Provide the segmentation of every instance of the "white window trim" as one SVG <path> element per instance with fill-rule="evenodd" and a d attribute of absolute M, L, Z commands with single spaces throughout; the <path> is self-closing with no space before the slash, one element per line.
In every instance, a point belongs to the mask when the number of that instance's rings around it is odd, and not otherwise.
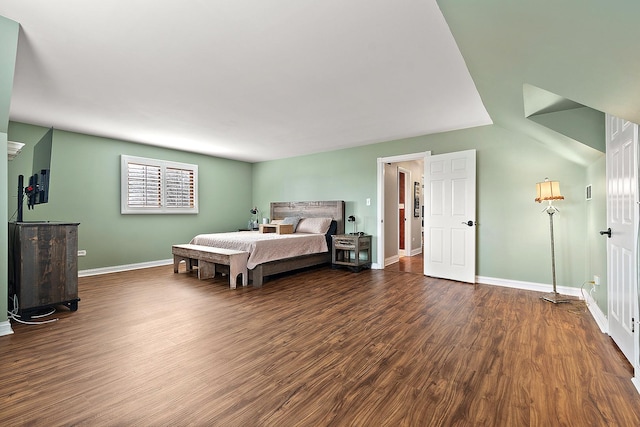
<path fill-rule="evenodd" d="M 121 214 L 198 214 L 198 165 L 161 160 L 125 155 L 121 155 Z M 128 180 L 129 182 L 128 167 L 129 163 L 141 164 L 161 168 L 161 202 L 159 207 L 134 207 L 129 205 L 129 193 Z M 168 207 L 166 204 L 166 168 L 182 169 L 193 171 L 194 181 L 193 189 L 194 195 L 194 203 L 193 207 Z"/>

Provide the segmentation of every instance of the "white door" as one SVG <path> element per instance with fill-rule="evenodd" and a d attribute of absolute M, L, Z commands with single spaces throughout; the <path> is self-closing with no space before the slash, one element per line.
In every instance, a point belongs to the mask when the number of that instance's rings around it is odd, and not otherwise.
<path fill-rule="evenodd" d="M 425 159 L 425 177 L 424 214 L 425 236 L 424 275 L 471 283 L 475 283 L 476 211 L 476 150 L 459 152 L 430 156 Z"/>
<path fill-rule="evenodd" d="M 634 366 L 634 337 L 635 331 L 634 324 L 637 319 L 637 272 L 636 249 L 638 230 L 637 146 L 638 136 L 637 125 L 612 116 L 607 115 L 606 128 L 607 137 L 606 158 L 607 193 L 607 219 L 611 232 L 611 237 L 607 239 L 608 273 L 609 333 L 620 349 Z"/>

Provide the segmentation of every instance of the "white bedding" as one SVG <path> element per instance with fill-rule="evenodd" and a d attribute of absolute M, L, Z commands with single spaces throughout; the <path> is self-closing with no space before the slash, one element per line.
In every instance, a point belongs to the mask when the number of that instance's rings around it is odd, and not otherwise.
<path fill-rule="evenodd" d="M 258 265 L 266 262 L 298 256 L 326 252 L 328 251 L 326 239 L 324 234 L 314 234 L 298 233 L 288 234 L 260 233 L 256 231 L 242 231 L 236 232 L 197 235 L 191 240 L 191 244 L 246 251 L 250 253 L 247 265 L 248 269 L 253 269 Z"/>

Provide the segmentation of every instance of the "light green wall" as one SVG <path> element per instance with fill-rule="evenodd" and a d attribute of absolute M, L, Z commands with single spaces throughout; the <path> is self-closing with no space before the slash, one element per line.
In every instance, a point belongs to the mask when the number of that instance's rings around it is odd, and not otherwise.
<path fill-rule="evenodd" d="M 0 157 L 0 175 L 6 179 L 8 173 L 7 150 L 9 114 L 18 41 L 19 25 L 15 22 L 0 16 L 0 152 L 4 153 Z M 0 296 L 6 296 L 8 292 L 8 258 L 7 243 L 8 235 L 6 226 L 1 226 L 0 231 L 0 253 Z M 8 196 L 6 187 L 0 187 L 0 224 L 7 224 L 7 212 L 6 205 Z M 7 308 L 8 301 L 6 297 L 0 297 L 0 322 L 6 322 L 8 318 L 7 313 Z"/>
<path fill-rule="evenodd" d="M 0 228 L 0 255 L 0 322 L 6 322 L 8 318 L 8 299 L 4 296 L 8 295 L 8 245 L 5 243 L 8 242 L 8 229 L 5 225 Z M 4 154 L 0 158 L 0 176 L 7 177 L 7 134 L 0 131 L 0 149 Z M 3 203 L 6 208 L 7 194 L 7 190 L 5 186 L 0 189 L 0 198 Z M 0 224 L 7 224 L 7 209 L 1 209 L 0 216 Z"/>
<path fill-rule="evenodd" d="M 555 218 L 558 286 L 578 287 L 598 273 L 603 283 L 596 298 L 601 309 L 606 312 L 606 259 L 600 246 L 602 242 L 585 232 L 594 227 L 591 221 L 601 222 L 604 193 L 604 160 L 586 168 L 556 155 L 532 139 L 494 125 L 419 137 L 300 157 L 251 164 L 56 130 L 54 134 L 53 147 L 50 203 L 25 212 L 25 220 L 59 220 L 80 222 L 79 245 L 88 255 L 79 259 L 80 270 L 170 259 L 170 244 L 188 241 L 194 234 L 231 230 L 244 227 L 249 217 L 248 209 L 255 204 L 266 217 L 270 201 L 305 200 L 346 200 L 346 214 L 358 217 L 358 230 L 372 234 L 376 248 L 377 196 L 377 158 L 428 151 L 437 154 L 476 148 L 478 161 L 477 186 L 477 275 L 490 278 L 539 283 L 551 283 L 548 215 L 542 213 L 543 206 L 534 202 L 535 183 L 547 177 L 560 181 L 565 200 L 557 203 L 561 211 Z M 200 215 L 123 215 L 119 213 L 120 193 L 119 154 L 125 154 L 199 164 L 200 171 Z M 16 207 L 15 191 L 17 174 L 30 174 L 33 146 L 45 132 L 45 128 L 12 122 L 9 127 L 10 138 L 27 144 L 22 153 L 9 164 L 9 213 L 14 214 Z M 594 201 L 584 201 L 584 187 L 588 183 L 594 184 Z M 366 206 L 366 198 L 371 198 L 371 206 Z"/>
<path fill-rule="evenodd" d="M 555 19 L 576 14 L 573 5 L 542 16 L 538 4 L 513 8 L 507 0 L 492 0 L 494 6 L 438 0 L 488 110 L 497 125 L 400 140 L 350 149 L 255 164 L 250 164 L 59 131 L 55 131 L 50 203 L 25 213 L 25 220 L 49 219 L 80 222 L 79 244 L 88 254 L 79 260 L 81 270 L 170 258 L 170 243 L 187 241 L 195 233 L 236 229 L 246 224 L 249 206 L 257 205 L 265 217 L 270 201 L 324 199 L 345 199 L 347 212 L 358 217 L 358 229 L 373 234 L 376 248 L 376 158 L 427 151 L 437 154 L 474 148 L 478 149 L 478 239 L 477 274 L 481 276 L 539 283 L 551 283 L 548 220 L 540 205 L 533 203 L 535 183 L 547 177 L 560 181 L 566 200 L 557 203 L 561 211 L 555 219 L 558 285 L 578 287 L 598 273 L 603 283 L 595 296 L 601 309 L 606 312 L 606 260 L 599 237 L 591 234 L 603 222 L 604 174 L 604 155 L 579 142 L 563 148 L 557 135 L 523 117 L 522 83 L 530 82 L 590 106 L 628 118 L 637 97 L 631 96 L 640 88 L 627 68 L 602 72 L 594 63 L 608 64 L 585 51 L 585 55 L 566 61 L 568 49 L 558 49 L 558 43 L 572 43 L 574 33 L 589 37 L 589 46 L 599 37 L 579 20 L 565 20 L 546 34 L 554 43 L 530 37 L 534 32 L 521 30 L 540 23 L 529 18 Z M 200 214 L 196 216 L 124 216 L 119 213 L 119 154 L 127 154 L 199 164 L 200 170 Z M 9 201 L 2 213 L 14 214 L 17 174 L 30 174 L 32 148 L 46 129 L 12 122 L 8 129 L 9 139 L 28 143 L 23 153 L 8 165 L 8 183 L 0 197 Z M 4 69 L 13 71 L 18 25 L 2 17 L 0 29 L 0 149 L 6 142 L 6 126 L 12 81 Z M 626 92 L 609 92 L 604 84 L 591 84 L 603 80 L 620 81 Z M 596 25 L 603 11 L 583 7 L 581 11 Z M 586 203 L 583 193 L 586 183 L 594 184 L 594 200 Z M 0 248 L 0 273 L 6 278 L 6 249 Z M 6 300 L 0 299 L 0 322 L 4 317 Z M 622 18 L 632 20 L 634 15 L 626 12 Z M 372 198 L 371 206 L 364 205 L 367 198 Z M 6 241 L 6 229 L 1 232 Z"/>
<path fill-rule="evenodd" d="M 359 148 L 343 150 L 253 164 L 253 185 L 254 201 L 262 212 L 269 212 L 269 202 L 276 201 L 337 200 L 345 200 L 346 216 L 355 215 L 357 219 L 357 229 L 375 235 L 376 225 L 376 201 L 377 157 L 385 156 L 379 152 L 381 146 L 376 145 Z M 366 198 L 371 198 L 371 206 L 366 206 Z"/>
<path fill-rule="evenodd" d="M 605 116 L 602 112 L 586 107 L 581 107 L 532 116 L 528 118 L 566 136 L 589 146 L 601 152 L 605 152 L 606 141 L 605 140 Z"/>
<path fill-rule="evenodd" d="M 235 230 L 246 226 L 251 205 L 251 164 L 104 138 L 54 130 L 49 203 L 24 211 L 24 220 L 79 221 L 79 249 L 87 250 L 87 257 L 79 257 L 79 269 L 83 270 L 170 259 L 172 244 L 188 242 L 195 234 Z M 120 215 L 120 154 L 197 164 L 199 168 L 199 215 Z M 11 122 L 9 128 L 10 139 L 27 144 L 18 157 L 9 163 L 9 211 L 12 216 L 16 210 L 17 178 L 19 174 L 31 175 L 33 147 L 46 132 L 46 128 Z"/>
<path fill-rule="evenodd" d="M 599 156 L 597 152 L 571 138 L 562 138 L 525 117 L 523 105 L 523 85 L 528 84 L 551 92 L 596 110 L 608 113 L 640 124 L 640 109 L 637 104 L 640 97 L 640 62 L 637 54 L 628 52 L 630 47 L 640 38 L 640 26 L 637 21 L 640 14 L 640 2 L 633 0 L 608 1 L 596 0 L 538 0 L 534 1 L 488 0 L 480 1 L 436 0 L 439 6 L 493 123 L 531 137 L 571 160 L 580 162 L 586 167 L 596 162 Z"/>
<path fill-rule="evenodd" d="M 7 132 L 9 120 L 9 112 L 13 87 L 13 83 L 19 31 L 19 24 L 0 15 L 0 132 L 5 133 Z"/>
<path fill-rule="evenodd" d="M 557 270 L 558 286 L 580 287 L 587 278 L 585 251 L 587 240 L 585 236 L 587 217 L 583 192 L 586 179 L 586 168 L 560 157 L 530 138 L 494 125 L 394 141 L 331 152 L 254 164 L 253 175 L 254 200 L 261 209 L 267 209 L 271 200 L 307 200 L 322 199 L 346 201 L 346 215 L 355 215 L 361 222 L 357 229 L 372 234 L 376 248 L 377 158 L 428 151 L 436 154 L 477 148 L 477 276 L 538 283 L 551 283 L 551 269 L 548 216 L 542 213 L 543 206 L 535 203 L 535 184 L 546 177 L 560 181 L 565 200 L 557 204 L 561 211 L 555 219 Z M 372 206 L 365 206 L 365 199 L 371 197 Z"/>

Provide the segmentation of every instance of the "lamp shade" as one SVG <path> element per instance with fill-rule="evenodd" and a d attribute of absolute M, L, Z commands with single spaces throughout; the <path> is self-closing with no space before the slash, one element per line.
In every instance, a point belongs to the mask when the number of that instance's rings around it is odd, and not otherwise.
<path fill-rule="evenodd" d="M 542 201 L 563 200 L 564 196 L 561 195 L 560 190 L 560 185 L 558 181 L 549 181 L 547 178 L 544 182 L 540 182 L 536 184 L 536 190 L 537 196 L 534 201 L 541 203 Z"/>

